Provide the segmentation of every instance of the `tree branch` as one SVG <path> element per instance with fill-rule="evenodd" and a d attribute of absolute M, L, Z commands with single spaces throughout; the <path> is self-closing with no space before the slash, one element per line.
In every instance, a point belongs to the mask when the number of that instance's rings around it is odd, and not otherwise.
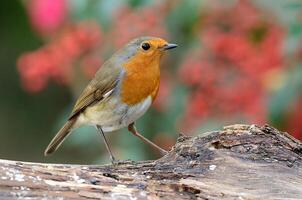
<path fill-rule="evenodd" d="M 177 143 L 167 155 L 155 161 L 127 162 L 116 166 L 108 165 L 101 166 L 30 163 L 4 160 L 0 160 L 0 199 L 12 199 L 21 198 L 34 199 L 38 198 L 57 199 L 61 196 L 65 199 L 143 199 L 156 199 L 164 197 L 166 199 L 250 199 L 302 199 L 302 143 L 287 134 L 268 126 L 231 125 L 220 131 L 208 133 L 204 136 L 189 137 L 184 135 L 178 139 Z"/>

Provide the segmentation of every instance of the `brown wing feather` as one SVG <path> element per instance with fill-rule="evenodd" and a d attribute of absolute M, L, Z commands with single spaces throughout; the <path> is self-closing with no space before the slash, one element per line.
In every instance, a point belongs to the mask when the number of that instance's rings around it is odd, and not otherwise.
<path fill-rule="evenodd" d="M 76 116 L 84 110 L 86 109 L 86 107 L 94 104 L 102 100 L 104 95 L 105 94 L 116 87 L 117 84 L 122 70 L 121 66 L 118 65 L 114 63 L 110 60 L 103 64 L 103 65 L 96 74 L 95 76 L 87 86 L 82 93 L 75 104 L 74 108 L 73 109 L 69 118 L 70 119 Z"/>

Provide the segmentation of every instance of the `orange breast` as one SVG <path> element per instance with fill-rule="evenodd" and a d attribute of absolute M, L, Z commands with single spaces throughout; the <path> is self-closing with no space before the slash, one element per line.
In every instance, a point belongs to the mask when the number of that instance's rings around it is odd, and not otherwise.
<path fill-rule="evenodd" d="M 123 80 L 121 88 L 121 96 L 123 102 L 129 105 L 134 105 L 142 101 L 151 95 L 153 101 L 158 93 L 160 78 L 160 71 L 159 64 L 161 55 L 159 54 L 152 57 L 141 54 L 137 54 L 131 59 L 123 66 L 126 71 L 126 75 Z"/>

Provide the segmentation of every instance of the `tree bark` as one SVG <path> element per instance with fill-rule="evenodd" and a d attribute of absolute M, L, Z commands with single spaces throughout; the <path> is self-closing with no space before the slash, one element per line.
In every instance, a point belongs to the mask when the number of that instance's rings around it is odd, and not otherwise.
<path fill-rule="evenodd" d="M 216 131 L 193 137 L 185 136 L 180 136 L 176 144 L 168 154 L 158 160 L 152 161 L 133 162 L 129 161 L 115 166 L 109 165 L 99 166 L 31 163 L 15 161 L 0 160 L 0 199 L 39 199 L 43 198 L 48 199 L 175 199 L 275 199 L 302 199 L 302 143 L 285 133 L 281 132 L 269 126 L 243 125 L 231 125 L 220 131 Z"/>

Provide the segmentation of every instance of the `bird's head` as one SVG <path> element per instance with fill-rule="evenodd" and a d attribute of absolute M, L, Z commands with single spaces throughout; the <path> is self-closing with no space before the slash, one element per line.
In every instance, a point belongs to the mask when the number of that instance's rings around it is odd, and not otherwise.
<path fill-rule="evenodd" d="M 118 53 L 119 57 L 124 61 L 126 60 L 130 60 L 134 59 L 138 61 L 141 60 L 147 63 L 154 62 L 158 62 L 159 64 L 160 59 L 162 56 L 166 51 L 178 47 L 176 46 L 178 45 L 169 43 L 165 40 L 160 38 L 154 37 L 144 36 L 146 37 L 140 37 L 135 39 L 131 41 L 122 48 Z"/>
<path fill-rule="evenodd" d="M 139 54 L 146 57 L 153 57 L 160 56 L 167 50 L 172 49 L 177 47 L 177 45 L 175 44 L 171 44 L 164 40 L 164 39 L 153 37 L 142 37 L 135 39 L 129 43 L 130 47 L 132 45 L 136 47 L 136 54 Z"/>

